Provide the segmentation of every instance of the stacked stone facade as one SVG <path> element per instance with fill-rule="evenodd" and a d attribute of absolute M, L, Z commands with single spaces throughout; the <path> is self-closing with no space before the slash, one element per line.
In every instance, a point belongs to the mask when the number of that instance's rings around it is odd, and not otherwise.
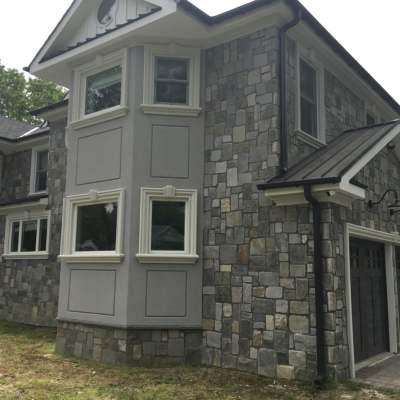
<path fill-rule="evenodd" d="M 61 322 L 58 327 L 57 343 L 56 348 L 58 352 L 68 355 L 113 364 L 126 364 L 134 366 L 154 366 L 197 365 L 201 363 L 202 332 L 193 330 L 139 330 L 116 328 L 98 327 L 81 324 Z"/>
<path fill-rule="evenodd" d="M 233 368 L 272 377 L 290 378 L 312 376 L 315 363 L 315 338 L 313 334 L 313 306 L 309 264 L 312 260 L 312 250 L 309 244 L 311 229 L 309 207 L 283 209 L 273 208 L 255 185 L 277 175 L 279 163 L 279 139 L 278 118 L 279 84 L 277 73 L 279 53 L 278 30 L 271 28 L 208 50 L 206 56 L 206 168 L 204 198 L 205 207 L 204 292 L 203 300 L 204 362 L 209 365 Z"/>
<path fill-rule="evenodd" d="M 65 183 L 66 164 L 65 131 L 66 121 L 60 121 L 52 125 L 49 141 L 49 166 L 48 181 L 49 209 L 51 213 L 49 260 L 9 260 L 3 259 L 0 263 L 0 318 L 13 321 L 37 325 L 56 326 L 60 272 L 57 258 L 60 250 L 62 211 Z M 31 164 L 31 149 L 6 156 L 4 161 L 3 168 L 1 198 L 4 203 L 28 198 Z M 5 217 L 0 217 L 0 250 L 3 255 L 4 247 Z"/>
<path fill-rule="evenodd" d="M 313 221 L 311 206 L 276 207 L 263 197 L 255 185 L 277 175 L 279 162 L 278 91 L 277 62 L 279 53 L 277 29 L 268 29 L 208 50 L 206 56 L 206 164 L 204 198 L 205 241 L 204 256 L 203 320 L 204 338 L 203 362 L 208 365 L 237 369 L 270 377 L 311 380 L 317 376 Z M 324 276 L 325 354 L 329 378 L 338 379 L 349 377 L 349 350 L 347 332 L 345 287 L 344 226 L 348 222 L 388 232 L 395 231 L 396 222 L 388 213 L 388 200 L 377 209 L 368 210 L 365 202 L 355 202 L 352 209 L 329 204 L 322 204 L 322 240 Z M 350 90 L 335 75 L 324 69 L 325 91 L 326 136 L 328 142 L 345 130 L 366 125 L 366 111 L 369 105 Z M 355 179 L 369 187 L 368 198 L 378 199 L 388 187 L 399 187 L 398 175 L 398 161 L 394 153 L 378 155 Z M 295 119 L 297 63 L 295 42 L 289 41 L 287 61 L 288 85 L 289 163 L 293 165 L 313 152 L 314 148 L 298 139 L 295 130 Z"/>

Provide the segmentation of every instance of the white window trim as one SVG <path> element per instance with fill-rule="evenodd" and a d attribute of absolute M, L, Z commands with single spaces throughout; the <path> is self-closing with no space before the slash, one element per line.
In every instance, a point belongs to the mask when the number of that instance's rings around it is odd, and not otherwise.
<path fill-rule="evenodd" d="M 116 189 L 118 190 L 98 191 L 93 190 L 86 194 L 67 196 L 64 200 L 63 231 L 61 246 L 62 254 L 58 257 L 63 261 L 70 263 L 119 263 L 124 259 L 123 248 L 124 216 L 124 203 L 125 193 L 124 189 Z M 76 231 L 77 219 L 77 208 L 80 206 L 87 206 L 105 203 L 106 202 L 118 202 L 118 207 L 116 241 L 116 247 L 114 251 L 79 252 L 75 250 Z"/>
<path fill-rule="evenodd" d="M 326 143 L 326 129 L 325 106 L 325 92 L 324 69 L 323 65 L 318 60 L 314 51 L 305 49 L 298 44 L 297 45 L 296 76 L 296 99 L 295 122 L 295 130 L 297 138 L 301 141 L 315 148 L 323 147 Z M 317 127 L 318 137 L 315 137 L 301 130 L 301 99 L 300 76 L 300 63 L 301 59 L 307 63 L 316 71 L 317 109 Z"/>
<path fill-rule="evenodd" d="M 201 58 L 200 53 L 200 49 L 179 46 L 175 45 L 165 46 L 160 46 L 146 45 L 144 51 L 144 76 L 143 99 L 143 103 L 141 107 L 144 113 L 149 114 L 196 117 L 201 113 L 200 103 L 200 73 L 201 67 L 200 62 Z M 155 63 L 157 57 L 182 58 L 188 60 L 189 70 L 189 80 L 188 101 L 188 105 L 162 104 L 155 103 Z"/>
<path fill-rule="evenodd" d="M 35 147 L 32 149 L 31 158 L 31 164 L 30 185 L 30 189 L 29 196 L 32 196 L 46 194 L 48 193 L 48 189 L 44 191 L 36 191 L 36 183 L 37 161 L 37 154 L 43 151 L 49 151 L 48 145 L 44 145 L 42 146 Z M 48 183 L 47 181 L 47 185 L 48 187 Z"/>
<path fill-rule="evenodd" d="M 141 188 L 140 215 L 139 238 L 139 251 L 136 256 L 139 262 L 143 263 L 174 264 L 195 264 L 199 258 L 197 254 L 197 200 L 198 194 L 197 190 L 176 189 L 172 186 L 167 186 L 163 188 Z M 171 201 L 183 201 L 186 203 L 185 216 L 185 251 L 151 251 L 151 244 L 152 212 L 152 200 Z"/>
<path fill-rule="evenodd" d="M 128 82 L 127 78 L 128 62 L 128 54 L 127 49 L 104 56 L 100 55 L 93 61 L 79 67 L 74 70 L 74 85 L 73 96 L 72 119 L 70 126 L 74 129 L 78 129 L 125 116 L 128 112 Z M 121 91 L 121 101 L 120 105 L 89 114 L 85 114 L 86 96 L 86 85 L 88 77 L 116 66 L 122 66 Z"/>
<path fill-rule="evenodd" d="M 1 256 L 5 259 L 11 259 L 15 260 L 24 259 L 48 259 L 49 255 L 50 227 L 50 222 L 51 216 L 50 211 L 38 211 L 40 210 L 34 211 L 27 210 L 22 213 L 18 212 L 6 216 L 6 224 L 4 246 L 5 253 Z M 47 219 L 47 228 L 46 249 L 45 251 L 23 252 L 20 251 L 16 252 L 11 252 L 12 238 L 11 239 L 12 231 L 12 226 L 14 222 L 20 222 L 19 238 L 18 245 L 20 250 L 22 239 L 22 223 L 26 221 L 37 221 L 37 227 L 36 248 L 38 248 L 40 235 L 38 235 L 39 229 L 39 221 L 43 219 Z"/>

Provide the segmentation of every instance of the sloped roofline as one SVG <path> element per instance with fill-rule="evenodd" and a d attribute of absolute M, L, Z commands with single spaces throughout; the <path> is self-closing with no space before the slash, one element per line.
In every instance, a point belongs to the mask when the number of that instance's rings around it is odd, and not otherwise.
<path fill-rule="evenodd" d="M 306 185 L 317 185 L 333 183 L 340 183 L 344 178 L 350 182 L 359 171 L 374 157 L 385 147 L 388 141 L 392 141 L 396 137 L 400 135 L 400 119 L 392 121 L 378 124 L 370 126 L 351 129 L 345 131 L 333 141 L 299 162 L 289 169 L 287 173 L 273 178 L 266 183 L 257 185 L 259 190 L 268 190 L 282 188 L 296 187 Z M 341 141 L 347 135 L 351 133 L 356 133 L 360 131 L 375 130 L 381 128 L 381 133 L 372 141 L 366 147 L 363 151 L 348 163 L 336 174 L 325 176 L 325 171 L 323 175 L 313 178 L 305 176 L 299 179 L 290 178 L 294 170 L 298 175 L 298 170 L 306 170 L 311 165 L 315 163 L 315 160 L 321 158 L 321 164 L 326 161 L 320 153 L 325 153 L 329 146 L 333 146 Z M 307 175 L 311 174 L 320 167 L 314 165 L 312 171 L 307 171 Z M 357 182 L 353 184 L 360 186 Z M 337 164 L 340 164 L 340 160 L 338 160 Z"/>
<path fill-rule="evenodd" d="M 255 11 L 259 8 L 281 1 L 291 8 L 296 14 L 301 12 L 303 20 L 343 61 L 387 103 L 396 113 L 400 114 L 400 105 L 375 79 L 328 31 L 298 0 L 254 0 L 248 3 L 215 16 L 211 16 L 187 0 L 175 0 L 178 8 L 192 16 L 204 24 L 210 26 L 214 26 L 225 22 L 236 17 Z M 42 51 L 47 45 L 57 30 L 71 10 L 79 0 L 74 0 L 54 29 L 36 55 L 28 67 L 24 68 L 25 71 L 30 72 L 31 67 L 34 62 Z"/>
<path fill-rule="evenodd" d="M 400 114 L 400 105 L 376 80 L 329 32 L 298 0 L 255 0 L 236 8 L 214 16 L 210 16 L 187 0 L 177 0 L 178 7 L 192 15 L 204 23 L 210 26 L 225 22 L 225 21 L 256 10 L 259 8 L 278 1 L 282 1 L 294 11 L 297 15 L 300 11 L 302 16 L 302 20 L 307 23 L 312 30 L 352 69 L 380 96 L 389 104 L 396 113 Z"/>

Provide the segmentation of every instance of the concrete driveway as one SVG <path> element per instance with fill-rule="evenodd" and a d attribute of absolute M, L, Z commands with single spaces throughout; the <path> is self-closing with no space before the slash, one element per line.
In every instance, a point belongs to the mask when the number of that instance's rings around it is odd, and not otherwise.
<path fill-rule="evenodd" d="M 394 356 L 384 361 L 358 371 L 356 381 L 367 384 L 384 388 L 391 389 L 400 390 L 400 355 Z"/>

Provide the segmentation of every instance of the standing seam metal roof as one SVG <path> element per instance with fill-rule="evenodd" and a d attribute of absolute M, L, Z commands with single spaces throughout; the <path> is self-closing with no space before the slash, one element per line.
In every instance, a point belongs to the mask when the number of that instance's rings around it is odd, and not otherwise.
<path fill-rule="evenodd" d="M 307 183 L 328 183 L 339 182 L 345 173 L 364 155 L 373 148 L 394 128 L 400 124 L 400 120 L 396 120 L 390 122 L 346 131 L 324 147 L 314 152 L 303 160 L 291 168 L 284 174 L 274 178 L 264 184 L 259 185 L 259 189 L 263 190 L 268 189 L 281 187 L 296 186 Z"/>

